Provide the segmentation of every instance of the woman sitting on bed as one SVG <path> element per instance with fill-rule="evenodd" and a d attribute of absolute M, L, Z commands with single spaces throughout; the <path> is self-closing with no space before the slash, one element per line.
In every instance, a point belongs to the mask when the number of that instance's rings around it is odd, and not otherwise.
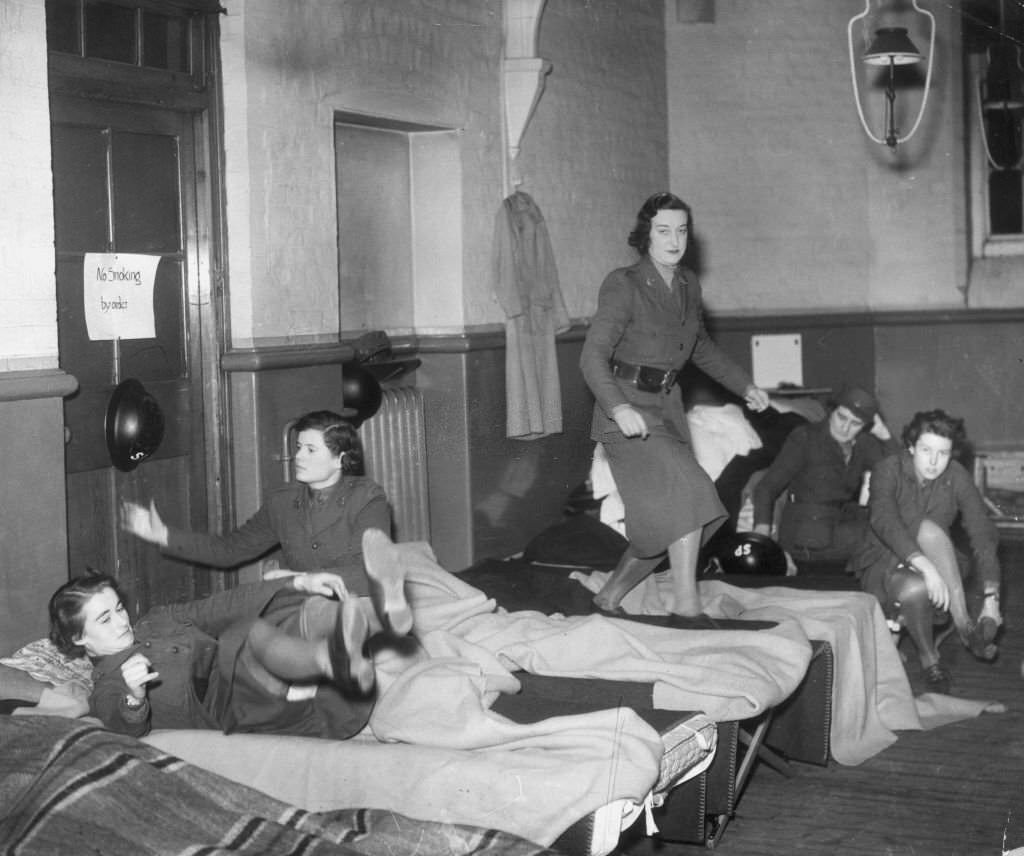
<path fill-rule="evenodd" d="M 916 647 L 928 689 L 945 694 L 950 688 L 950 675 L 941 662 L 933 631 L 933 609 L 948 611 L 962 642 L 977 659 L 993 660 L 998 650 L 993 640 L 1002 621 L 999 606 L 1001 571 L 997 556 L 998 534 L 972 477 L 955 458 L 966 441 L 963 422 L 941 410 L 918 412 L 903 431 L 904 452 L 885 458 L 872 469 L 869 505 L 871 528 L 848 566 L 859 577 L 864 590 L 877 596 L 888 618 L 902 621 Z M 958 517 L 968 536 L 975 564 L 984 585 L 984 603 L 976 623 L 968 614 L 962 577 L 966 569 L 952 543 L 949 530 Z"/>
<path fill-rule="evenodd" d="M 78 576 L 61 586 L 50 599 L 51 642 L 68 657 L 90 656 L 94 669 L 89 711 L 113 731 L 138 736 L 163 728 L 205 728 L 225 731 L 268 732 L 343 739 L 363 729 L 373 705 L 374 665 L 367 648 L 370 626 L 357 598 L 348 595 L 339 577 L 326 573 L 301 574 L 232 589 L 200 600 L 154 608 L 133 626 L 116 581 L 107 575 Z M 365 540 L 367 573 L 389 585 L 402 573 L 391 561 L 377 562 L 378 551 L 391 544 L 381 531 L 370 531 Z M 313 685 L 311 692 L 295 696 L 293 684 Z M 409 609 L 401 594 L 399 609 Z M 390 616 L 379 616 L 384 627 Z"/>
<path fill-rule="evenodd" d="M 282 553 L 282 567 L 295 572 L 330 571 L 341 576 L 349 593 L 377 596 L 363 568 L 362 537 L 367 529 L 391 530 L 390 511 L 384 489 L 363 474 L 362 448 L 356 429 L 338 413 L 324 410 L 304 414 L 293 426 L 297 440 L 294 458 L 295 481 L 273 489 L 257 512 L 239 528 L 221 536 L 186 531 L 166 525 L 153 503 L 147 508 L 127 501 L 122 507 L 122 528 L 140 538 L 155 544 L 168 556 L 219 568 L 230 568 L 255 559 L 280 546 Z M 392 629 L 401 636 L 410 630 L 411 615 L 398 615 L 395 609 L 382 610 L 401 619 L 400 625 Z"/>
<path fill-rule="evenodd" d="M 753 492 L 754 532 L 772 536 L 772 518 L 777 498 L 785 492 L 786 501 L 782 508 L 777 541 L 796 560 L 846 560 L 863 540 L 868 527 L 867 511 L 857 502 L 864 477 L 879 460 L 900 449 L 879 413 L 878 403 L 870 393 L 857 387 L 848 387 L 841 392 L 826 420 L 797 427 L 787 437 L 778 454 L 758 481 Z"/>

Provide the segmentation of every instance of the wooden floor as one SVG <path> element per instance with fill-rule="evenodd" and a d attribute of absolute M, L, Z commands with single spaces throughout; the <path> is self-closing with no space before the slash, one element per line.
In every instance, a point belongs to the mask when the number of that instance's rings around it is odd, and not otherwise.
<path fill-rule="evenodd" d="M 1024 846 L 1024 585 L 1024 538 L 1003 538 L 1000 553 L 1006 586 L 1003 595 L 1004 627 L 999 658 L 994 664 L 977 663 L 955 638 L 947 640 L 940 650 L 954 677 L 953 696 L 1001 701 L 1008 711 L 944 726 L 925 732 L 902 732 L 894 744 L 858 767 L 830 764 L 827 768 L 796 763 L 796 775 L 788 779 L 763 764 L 756 767 L 739 802 L 736 813 L 714 851 L 723 856 L 992 856 Z M 685 856 L 703 851 L 704 847 L 662 843 L 646 839 L 621 851 L 632 856 Z M 905 640 L 900 649 L 909 656 L 908 673 L 915 692 L 921 692 L 920 671 L 910 642 Z"/>

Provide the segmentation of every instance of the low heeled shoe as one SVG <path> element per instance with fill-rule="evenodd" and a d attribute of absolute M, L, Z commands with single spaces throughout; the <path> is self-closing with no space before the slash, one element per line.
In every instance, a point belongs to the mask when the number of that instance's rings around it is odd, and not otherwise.
<path fill-rule="evenodd" d="M 343 601 L 332 635 L 327 639 L 328 653 L 332 671 L 333 682 L 343 694 L 351 696 L 364 696 L 369 694 L 375 683 L 375 673 L 372 657 L 368 655 L 366 645 L 369 635 L 369 624 L 357 598 L 348 598 Z"/>

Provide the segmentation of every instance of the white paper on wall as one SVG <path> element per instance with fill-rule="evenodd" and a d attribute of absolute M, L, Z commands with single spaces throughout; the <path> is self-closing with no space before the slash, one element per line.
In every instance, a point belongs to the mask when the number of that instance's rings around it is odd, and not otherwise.
<path fill-rule="evenodd" d="M 153 299 L 155 273 L 161 257 L 141 254 L 86 253 L 84 257 L 83 282 L 84 315 L 90 340 L 155 338 Z"/>
<path fill-rule="evenodd" d="M 785 385 L 803 386 L 802 355 L 802 334 L 753 335 L 751 341 L 753 375 L 754 383 L 764 389 L 776 389 Z"/>

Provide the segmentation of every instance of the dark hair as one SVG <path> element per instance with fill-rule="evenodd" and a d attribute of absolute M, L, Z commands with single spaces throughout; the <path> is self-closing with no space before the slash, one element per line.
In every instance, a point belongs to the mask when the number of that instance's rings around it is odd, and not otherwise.
<path fill-rule="evenodd" d="M 334 457 L 342 455 L 342 472 L 348 475 L 364 475 L 364 461 L 361 441 L 354 425 L 336 412 L 324 410 L 308 412 L 301 417 L 292 425 L 295 435 L 307 430 L 316 430 L 321 432 L 325 445 Z"/>
<path fill-rule="evenodd" d="M 963 419 L 953 417 L 940 409 L 925 411 L 919 411 L 904 428 L 902 434 L 902 440 L 904 447 L 909 449 L 915 446 L 918 440 L 923 434 L 928 433 L 951 440 L 953 457 L 958 457 L 964 450 L 967 438 Z"/>
<path fill-rule="evenodd" d="M 688 219 L 692 220 L 690 208 L 681 198 L 667 191 L 662 191 L 652 195 L 644 202 L 637 214 L 635 225 L 628 237 L 628 244 L 637 250 L 640 255 L 646 255 L 650 246 L 650 240 L 651 222 L 660 210 L 680 210 L 686 212 Z"/>
<path fill-rule="evenodd" d="M 93 596 L 108 588 L 114 591 L 123 604 L 125 598 L 116 580 L 108 575 L 95 572 L 73 578 L 58 588 L 49 600 L 49 616 L 50 624 L 49 639 L 60 652 L 70 658 L 78 658 L 85 654 L 84 648 L 73 640 L 82 635 L 85 619 L 83 613 L 85 605 Z"/>

